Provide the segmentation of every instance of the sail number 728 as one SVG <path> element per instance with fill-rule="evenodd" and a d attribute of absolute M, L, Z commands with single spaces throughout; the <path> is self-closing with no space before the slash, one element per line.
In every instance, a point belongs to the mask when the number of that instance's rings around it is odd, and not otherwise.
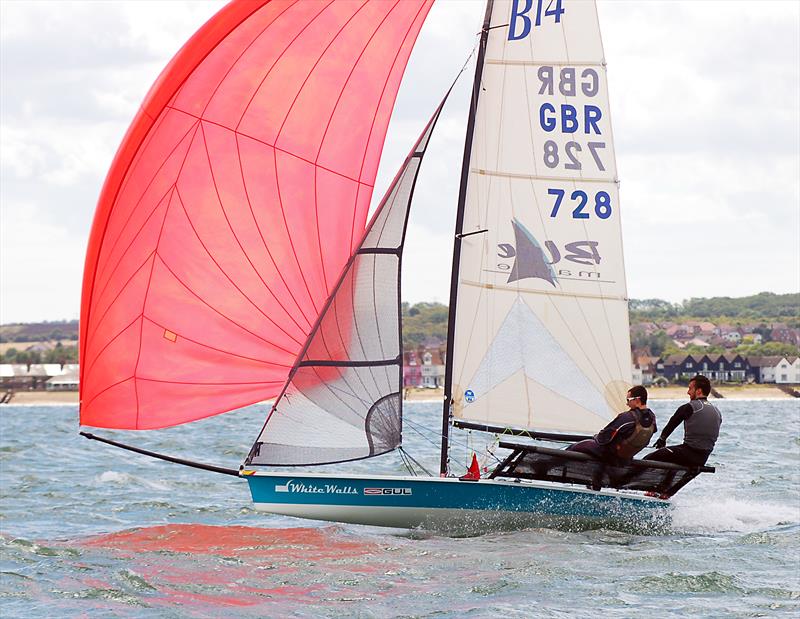
<path fill-rule="evenodd" d="M 589 195 L 585 192 L 581 190 L 575 190 L 570 195 L 569 199 L 573 204 L 572 219 L 588 219 L 591 217 L 590 212 L 586 212 L 585 210 L 589 201 Z M 610 194 L 604 191 L 600 191 L 594 194 L 593 207 L 594 214 L 601 219 L 608 219 L 612 213 L 612 206 Z M 565 196 L 565 190 L 554 188 L 548 188 L 548 194 L 556 197 L 550 215 L 551 218 L 556 218 Z"/>

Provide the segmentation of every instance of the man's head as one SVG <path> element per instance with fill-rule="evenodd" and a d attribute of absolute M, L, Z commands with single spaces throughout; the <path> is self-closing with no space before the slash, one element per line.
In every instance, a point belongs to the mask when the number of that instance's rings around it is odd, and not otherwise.
<path fill-rule="evenodd" d="M 692 401 L 699 398 L 704 398 L 708 396 L 711 390 L 711 383 L 707 377 L 698 374 L 690 380 L 687 393 Z"/>
<path fill-rule="evenodd" d="M 627 397 L 626 398 L 628 406 L 632 408 L 645 408 L 648 395 L 647 390 L 641 385 L 632 387 L 627 393 Z"/>

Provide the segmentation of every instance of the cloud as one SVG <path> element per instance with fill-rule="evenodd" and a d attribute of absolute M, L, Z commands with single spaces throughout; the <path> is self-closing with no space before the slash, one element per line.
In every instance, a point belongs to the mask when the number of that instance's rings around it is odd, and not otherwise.
<path fill-rule="evenodd" d="M 58 2 L 0 2 L 0 69 L 2 77 L 0 92 L 0 177 L 0 209 L 2 213 L 2 244 L 0 252 L 2 295 L 0 322 L 77 318 L 84 253 L 97 197 L 114 153 L 145 94 L 167 62 L 191 34 L 224 3 L 218 2 Z"/>
<path fill-rule="evenodd" d="M 69 319 L 78 318 L 78 312 L 81 282 L 81 269 L 84 252 L 84 238 L 69 234 L 63 227 L 49 223 L 47 215 L 34 202 L 19 202 L 15 203 L 15 208 L 0 210 L 0 242 L 2 246 L 2 259 L 0 263 L 0 278 L 4 291 L 0 298 L 0 321 L 4 323 L 12 322 Z"/>
<path fill-rule="evenodd" d="M 782 293 L 800 288 L 800 179 L 800 5 L 795 2 L 614 2 L 599 2 L 620 179 L 629 291 L 632 296 L 659 296 L 674 300 L 711 294 L 741 295 L 768 289 Z M 83 252 L 100 188 L 114 153 L 147 90 L 174 53 L 224 2 L 38 2 L 0 2 L 0 137 L 0 209 L 2 213 L 2 322 L 77 316 Z M 473 70 L 470 66 L 452 94 L 433 139 L 417 185 L 405 263 L 407 300 L 448 299 L 454 208 L 458 193 L 465 127 Z M 391 123 L 374 197 L 378 200 L 445 91 L 470 54 L 483 17 L 483 2 L 436 2 L 413 51 Z M 57 295 L 41 287 L 57 275 Z"/>

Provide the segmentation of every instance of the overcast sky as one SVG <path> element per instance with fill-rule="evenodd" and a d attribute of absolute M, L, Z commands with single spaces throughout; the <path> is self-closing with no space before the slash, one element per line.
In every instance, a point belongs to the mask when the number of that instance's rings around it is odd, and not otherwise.
<path fill-rule="evenodd" d="M 598 3 L 609 74 L 611 110 L 619 173 L 629 295 L 636 298 L 658 297 L 677 302 L 688 297 L 800 291 L 800 3 L 794 0 L 771 2 L 734 1 L 646 2 L 639 0 Z M 186 39 L 223 4 L 215 1 L 59 2 L 0 0 L 1 77 L 0 131 L 0 323 L 78 318 L 84 253 L 96 201 L 111 159 L 150 84 Z M 448 299 L 453 222 L 471 71 L 441 119 L 420 177 L 405 257 L 404 298 L 411 302 Z M 471 51 L 483 15 L 483 2 L 439 0 L 432 10 L 413 53 L 395 109 L 375 192 L 378 199 L 449 83 Z"/>

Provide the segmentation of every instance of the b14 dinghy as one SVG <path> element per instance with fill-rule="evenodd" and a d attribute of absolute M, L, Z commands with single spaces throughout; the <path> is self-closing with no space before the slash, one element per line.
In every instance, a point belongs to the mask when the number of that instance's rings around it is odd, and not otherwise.
<path fill-rule="evenodd" d="M 387 126 L 403 71 L 432 0 L 232 2 L 206 24 L 173 59 L 146 98 L 112 164 L 100 198 L 87 253 L 81 312 L 81 425 L 106 428 L 153 429 L 184 423 L 271 399 L 264 425 L 239 471 L 154 454 L 84 433 L 89 437 L 175 461 L 246 478 L 258 510 L 300 517 L 384 526 L 450 529 L 616 521 L 645 527 L 663 517 L 669 497 L 709 466 L 689 469 L 647 460 L 611 466 L 582 454 L 542 447 L 538 440 L 575 441 L 595 432 L 622 410 L 630 381 L 630 349 L 617 174 L 610 120 L 605 63 L 595 4 L 580 0 L 489 0 L 479 37 L 455 225 L 444 404 L 441 425 L 430 429 L 441 443 L 440 475 L 341 475 L 342 463 L 402 452 L 403 420 L 400 280 L 406 229 L 418 173 L 444 102 L 438 107 L 369 221 L 367 214 Z M 449 461 L 453 427 L 502 436 L 496 466 L 488 472 Z M 335 474 L 312 473 L 294 468 L 337 463 Z"/>

